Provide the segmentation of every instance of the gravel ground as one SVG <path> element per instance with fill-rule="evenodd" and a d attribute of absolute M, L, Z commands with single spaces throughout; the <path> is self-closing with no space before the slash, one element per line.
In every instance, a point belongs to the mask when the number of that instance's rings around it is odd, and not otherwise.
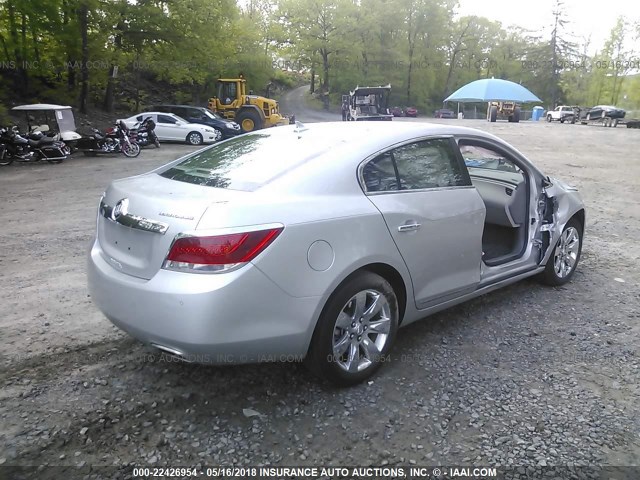
<path fill-rule="evenodd" d="M 92 471 L 97 478 L 126 478 L 130 466 L 357 465 L 436 465 L 513 466 L 512 477 L 541 476 L 549 466 L 571 467 L 561 477 L 597 474 L 580 466 L 640 465 L 639 257 L 640 253 L 639 131 L 577 125 L 488 123 L 468 120 L 461 123 L 494 132 L 512 143 L 547 172 L 580 187 L 587 205 L 587 235 L 581 264 L 571 284 L 553 289 L 528 280 L 438 314 L 401 330 L 389 362 L 368 384 L 338 390 L 314 379 L 300 364 L 278 364 L 220 367 L 178 364 L 120 333 L 93 307 L 85 286 L 85 255 L 94 227 L 94 216 L 100 194 L 111 179 L 141 173 L 193 149 L 180 144 L 145 150 L 138 159 L 73 157 L 61 165 L 18 164 L 0 169 L 0 280 L 0 326 L 3 347 L 0 356 L 0 463 L 10 478 L 34 475 L 34 471 L 7 470 L 7 466 L 42 466 L 37 478 L 73 478 L 96 466 L 113 466 Z M 638 479 L 638 470 L 619 473 Z"/>

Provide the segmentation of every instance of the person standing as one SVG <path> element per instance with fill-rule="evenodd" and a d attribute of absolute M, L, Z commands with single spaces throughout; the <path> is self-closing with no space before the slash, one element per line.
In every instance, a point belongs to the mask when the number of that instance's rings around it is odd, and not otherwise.
<path fill-rule="evenodd" d="M 346 121 L 347 119 L 348 108 L 348 104 L 344 101 L 342 103 L 342 110 L 341 108 L 342 114 L 342 121 Z"/>

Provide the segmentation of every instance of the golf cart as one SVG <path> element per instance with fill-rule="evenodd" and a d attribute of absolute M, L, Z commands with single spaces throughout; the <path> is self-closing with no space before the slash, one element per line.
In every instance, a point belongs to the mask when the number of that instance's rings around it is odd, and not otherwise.
<path fill-rule="evenodd" d="M 54 137 L 55 140 L 63 140 L 67 145 L 72 146 L 81 136 L 75 131 L 76 127 L 72 107 L 52 104 L 32 104 L 30 105 L 23 105 L 12 108 L 13 111 L 24 111 L 26 114 L 28 132 L 39 131 L 49 137 Z"/>
<path fill-rule="evenodd" d="M 354 121 L 377 121 L 382 120 L 389 121 L 393 119 L 393 115 L 388 111 L 388 101 L 391 85 L 386 86 L 372 87 L 357 87 L 349 94 L 349 110 L 347 120 Z"/>

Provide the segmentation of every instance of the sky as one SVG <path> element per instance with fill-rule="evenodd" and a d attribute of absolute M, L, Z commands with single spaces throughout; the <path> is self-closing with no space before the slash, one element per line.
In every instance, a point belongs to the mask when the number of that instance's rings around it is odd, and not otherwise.
<path fill-rule="evenodd" d="M 616 22 L 618 16 L 622 16 L 631 21 L 640 21 L 640 0 L 564 0 L 564 7 L 569 24 L 565 27 L 575 35 L 574 41 L 582 43 L 583 39 L 591 36 L 589 51 L 590 55 L 602 48 Z M 463 15 L 478 15 L 502 22 L 503 26 L 516 25 L 535 31 L 539 31 L 546 27 L 545 32 L 550 32 L 554 0 L 459 0 L 458 14 Z M 640 42 L 629 44 L 640 56 Z"/>

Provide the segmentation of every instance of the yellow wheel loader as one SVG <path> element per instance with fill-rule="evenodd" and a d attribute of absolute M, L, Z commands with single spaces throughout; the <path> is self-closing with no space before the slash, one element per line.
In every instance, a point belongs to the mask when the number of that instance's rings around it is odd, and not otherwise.
<path fill-rule="evenodd" d="M 240 125 L 243 132 L 248 132 L 264 128 L 295 123 L 295 116 L 288 117 L 280 114 L 278 102 L 272 99 L 254 95 L 246 90 L 246 81 L 241 74 L 239 78 L 227 79 L 218 79 L 217 96 L 210 98 L 208 102 L 208 108 L 228 119 L 236 122 Z"/>

